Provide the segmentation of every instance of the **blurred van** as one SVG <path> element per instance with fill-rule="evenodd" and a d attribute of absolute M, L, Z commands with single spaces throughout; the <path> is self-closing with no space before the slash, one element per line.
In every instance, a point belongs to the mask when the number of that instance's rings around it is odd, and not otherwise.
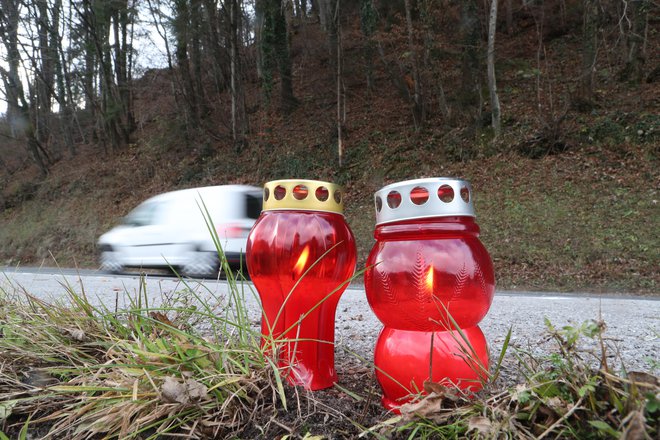
<path fill-rule="evenodd" d="M 212 235 L 205 219 L 204 209 L 208 210 L 224 253 L 230 265 L 236 267 L 243 264 L 248 234 L 261 212 L 263 197 L 261 188 L 242 185 L 227 185 L 187 189 L 161 194 L 146 200 L 124 217 L 122 223 L 101 236 L 98 241 L 101 270 L 117 273 L 123 272 L 125 267 L 152 268 L 175 268 L 182 275 L 193 277 L 214 277 L 218 274 L 220 263 Z"/>

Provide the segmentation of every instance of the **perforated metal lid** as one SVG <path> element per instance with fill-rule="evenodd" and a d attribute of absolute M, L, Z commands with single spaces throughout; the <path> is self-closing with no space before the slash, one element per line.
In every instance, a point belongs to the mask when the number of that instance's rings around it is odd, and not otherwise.
<path fill-rule="evenodd" d="M 332 212 L 336 213 L 343 214 L 343 192 L 341 187 L 333 183 L 321 181 L 296 179 L 288 179 L 267 182 L 264 186 L 264 198 L 263 211 L 276 210 L 308 210 Z"/>
<path fill-rule="evenodd" d="M 472 195 L 472 189 L 469 181 L 452 178 L 437 177 L 404 181 L 385 186 L 375 193 L 376 223 L 378 225 L 392 222 L 422 218 L 456 216 L 466 216 L 475 217 Z"/>

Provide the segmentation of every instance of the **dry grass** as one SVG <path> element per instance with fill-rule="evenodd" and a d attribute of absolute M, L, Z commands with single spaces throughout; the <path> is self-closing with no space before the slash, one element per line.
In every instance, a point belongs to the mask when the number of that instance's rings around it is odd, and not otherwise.
<path fill-rule="evenodd" d="M 232 310 L 217 306 L 228 300 L 204 301 L 187 286 L 183 294 L 165 298 L 159 307 L 150 306 L 143 290 L 127 309 L 109 310 L 91 305 L 84 295 L 67 286 L 68 303 L 47 303 L 19 289 L 0 292 L 0 438 L 31 434 L 46 438 L 277 438 L 373 437 L 380 438 L 657 438 L 660 392 L 656 375 L 638 372 L 613 373 L 610 355 L 615 349 L 603 335 L 604 323 L 589 321 L 580 326 L 556 329 L 548 322 L 548 337 L 554 341 L 557 351 L 541 358 L 509 347 L 507 338 L 486 389 L 475 396 L 429 383 L 424 387 L 428 395 L 402 408 L 402 416 L 390 417 L 379 408 L 373 385 L 372 368 L 354 371 L 345 386 L 318 393 L 304 393 L 284 383 L 284 375 L 261 350 L 258 332 L 251 327 L 238 289 L 232 289 Z M 504 356 L 514 360 L 521 381 L 505 383 L 496 377 Z M 583 338 L 595 339 L 600 350 L 588 353 L 579 349 Z M 463 355 L 471 358 L 468 348 Z"/>
<path fill-rule="evenodd" d="M 258 339 L 235 311 L 221 310 L 207 306 L 199 308 L 173 300 L 157 308 L 149 307 L 145 295 L 135 299 L 133 307 L 125 310 L 109 310 L 92 306 L 83 296 L 68 290 L 71 305 L 49 304 L 28 294 L 4 295 L 2 299 L 0 353 L 2 361 L 0 369 L 0 402 L 7 422 L 9 415 L 31 415 L 31 424 L 47 423 L 51 438 L 92 438 L 98 434 L 114 438 L 147 438 L 174 431 L 197 437 L 223 436 L 243 428 L 255 415 L 275 405 L 275 396 L 283 395 L 281 380 L 259 350 Z M 202 319 L 210 324 L 210 334 L 203 335 L 192 326 Z"/>

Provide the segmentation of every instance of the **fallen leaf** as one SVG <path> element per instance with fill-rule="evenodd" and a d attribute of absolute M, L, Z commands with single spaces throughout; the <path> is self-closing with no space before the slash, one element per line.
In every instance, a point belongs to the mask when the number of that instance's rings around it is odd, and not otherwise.
<path fill-rule="evenodd" d="M 81 342 L 85 341 L 86 337 L 86 335 L 84 331 L 80 329 L 76 328 L 73 329 L 67 328 L 63 330 L 66 333 L 73 339 L 77 341 Z"/>
<path fill-rule="evenodd" d="M 565 414 L 568 410 L 568 407 L 565 401 L 563 401 L 560 397 L 554 396 L 556 397 L 549 398 L 545 400 L 546 406 L 550 408 L 558 414 L 561 415 Z"/>
<path fill-rule="evenodd" d="M 422 418 L 439 422 L 442 418 L 442 403 L 444 399 L 444 395 L 442 395 L 432 392 L 419 401 L 414 403 L 407 403 L 401 406 L 400 411 L 402 416 L 405 421 L 409 421 L 418 418 Z"/>
<path fill-rule="evenodd" d="M 192 379 L 185 380 L 185 382 L 190 398 L 194 401 L 200 401 L 206 399 L 208 396 L 208 388 L 204 385 Z"/>
<path fill-rule="evenodd" d="M 20 401 L 16 399 L 14 400 L 9 400 L 2 402 L 0 402 L 0 421 L 4 421 L 5 420 L 11 416 L 14 406 Z"/>
<path fill-rule="evenodd" d="M 493 429 L 491 421 L 487 418 L 482 416 L 472 416 L 468 421 L 468 433 L 475 430 L 480 434 L 487 435 L 491 433 Z"/>
<path fill-rule="evenodd" d="M 424 381 L 423 386 L 424 391 L 430 394 L 430 393 L 434 392 L 439 395 L 443 395 L 447 392 L 447 387 L 444 386 L 439 383 L 430 381 L 426 380 L 428 381 Z"/>
<path fill-rule="evenodd" d="M 175 403 L 186 404 L 198 402 L 207 398 L 208 396 L 208 390 L 206 386 L 192 379 L 188 379 L 181 383 L 175 378 L 170 376 L 165 378 L 163 385 L 161 387 L 161 394 L 164 400 L 171 403 Z"/>
<path fill-rule="evenodd" d="M 161 312 L 155 311 L 150 312 L 150 314 L 151 318 L 164 324 L 171 327 L 176 327 L 174 323 L 167 317 L 167 315 Z"/>
<path fill-rule="evenodd" d="M 627 378 L 632 382 L 639 387 L 644 388 L 656 388 L 660 386 L 660 382 L 657 376 L 644 372 L 632 371 L 627 373 Z"/>
<path fill-rule="evenodd" d="M 423 387 L 424 391 L 428 394 L 435 393 L 442 396 L 446 399 L 455 402 L 460 400 L 461 395 L 461 391 L 454 387 L 448 387 L 437 382 L 432 382 L 428 380 L 424 382 Z"/>
<path fill-rule="evenodd" d="M 647 438 L 647 435 L 644 416 L 641 411 L 637 410 L 632 413 L 630 420 L 625 429 L 621 437 L 620 436 L 621 440 L 643 440 Z"/>

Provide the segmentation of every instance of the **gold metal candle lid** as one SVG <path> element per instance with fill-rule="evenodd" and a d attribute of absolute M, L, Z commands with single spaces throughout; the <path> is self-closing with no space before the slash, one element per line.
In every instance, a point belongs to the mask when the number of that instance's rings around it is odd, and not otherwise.
<path fill-rule="evenodd" d="M 343 193 L 341 187 L 335 184 L 329 182 L 310 180 L 287 179 L 267 182 L 264 186 L 264 197 L 263 210 L 308 210 L 332 212 L 336 213 L 343 214 Z"/>

